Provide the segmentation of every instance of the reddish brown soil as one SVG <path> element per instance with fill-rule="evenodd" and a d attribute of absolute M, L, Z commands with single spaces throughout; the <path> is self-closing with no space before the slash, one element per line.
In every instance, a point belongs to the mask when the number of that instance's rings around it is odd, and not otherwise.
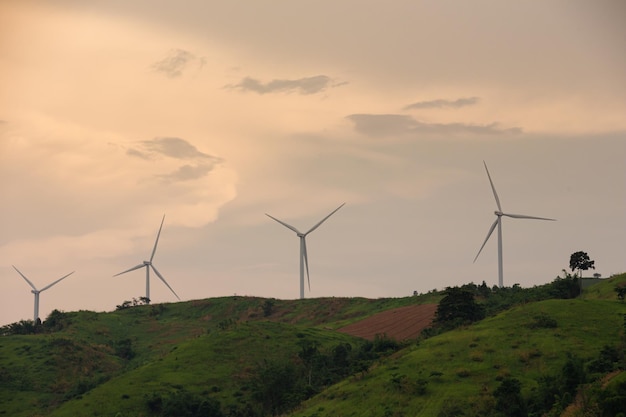
<path fill-rule="evenodd" d="M 401 341 L 417 337 L 423 329 L 429 326 L 434 318 L 437 307 L 437 304 L 425 304 L 398 308 L 382 312 L 339 329 L 338 331 L 355 336 L 370 340 L 374 340 L 376 335 L 385 335 L 390 338 Z"/>

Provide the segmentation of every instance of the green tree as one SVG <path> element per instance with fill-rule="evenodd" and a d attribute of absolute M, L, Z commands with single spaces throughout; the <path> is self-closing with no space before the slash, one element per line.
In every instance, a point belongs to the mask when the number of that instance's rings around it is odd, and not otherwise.
<path fill-rule="evenodd" d="M 300 378 L 300 369 L 293 363 L 289 361 L 276 361 L 274 362 L 266 362 L 257 372 L 251 384 L 252 396 L 266 415 L 279 415 L 287 412 L 295 407 L 302 401 L 307 398 L 307 390 L 303 378 Z"/>
<path fill-rule="evenodd" d="M 499 387 L 494 392 L 494 396 L 496 400 L 496 409 L 502 416 L 523 417 L 527 415 L 525 402 L 521 394 L 521 385 L 520 381 L 514 378 L 506 378 L 501 383 Z"/>
<path fill-rule="evenodd" d="M 570 261 L 569 265 L 573 273 L 578 270 L 580 278 L 582 278 L 582 270 L 595 269 L 595 261 L 591 260 L 588 254 L 582 251 L 574 252 L 570 257 Z"/>
<path fill-rule="evenodd" d="M 563 270 L 564 277 L 557 276 L 554 281 L 550 285 L 550 295 L 555 298 L 567 299 L 576 297 L 580 294 L 581 290 L 581 286 L 578 278 L 574 275 L 570 274 L 565 270 Z"/>
<path fill-rule="evenodd" d="M 262 306 L 264 317 L 268 317 L 272 315 L 275 302 L 275 300 L 273 299 L 266 299 Z"/>
<path fill-rule="evenodd" d="M 473 293 L 466 289 L 455 287 L 448 287 L 444 292 L 446 296 L 439 302 L 436 314 L 436 322 L 441 324 L 455 326 L 473 322 L 480 320 L 485 316 L 484 308 L 476 302 Z"/>

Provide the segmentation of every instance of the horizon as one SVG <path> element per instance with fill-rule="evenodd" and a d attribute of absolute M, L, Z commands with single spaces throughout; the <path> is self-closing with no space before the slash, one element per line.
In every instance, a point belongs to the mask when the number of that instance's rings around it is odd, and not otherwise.
<path fill-rule="evenodd" d="M 127 308 L 138 307 L 142 305 L 167 304 L 185 303 L 203 300 L 208 300 L 222 298 L 249 298 L 270 299 L 282 301 L 293 301 L 325 299 L 344 298 L 361 298 L 374 300 L 381 299 L 390 299 L 409 298 L 427 296 L 436 292 L 441 293 L 452 287 L 461 287 L 472 284 L 479 286 L 487 282 L 483 281 L 481 283 L 471 282 L 456 285 L 438 289 L 434 289 L 424 292 L 419 292 L 416 294 L 405 295 L 394 297 L 375 297 L 341 296 L 328 296 L 297 298 L 281 298 L 239 294 L 224 295 L 194 299 L 182 300 L 175 300 L 163 301 L 156 303 L 151 302 L 142 304 L 132 305 Z M 106 310 L 92 310 L 88 309 L 72 310 L 68 311 L 52 308 L 50 312 L 56 310 L 65 313 L 79 313 L 83 311 L 98 313 L 111 313 L 120 310 L 119 308 L 123 303 L 136 301 L 142 303 L 144 296 L 134 296 L 121 302 L 112 309 Z M 605 277 L 587 277 L 583 276 L 582 280 L 586 280 L 601 281 L 613 278 L 624 273 L 620 273 Z M 524 290 L 550 284 L 558 278 L 566 278 L 564 277 L 555 277 L 553 280 L 545 283 L 536 284 L 527 287 L 521 286 Z M 22 321 L 34 321 L 29 319 L 22 319 L 9 323 L 0 323 L 0 327 Z M 511 288 L 520 284 L 514 284 L 510 286 L 500 287 L 503 288 Z M 500 288 L 496 283 L 489 289 Z M 43 324 L 47 317 L 39 317 Z M 583 289 L 589 288 L 589 284 L 585 285 L 583 281 Z"/>

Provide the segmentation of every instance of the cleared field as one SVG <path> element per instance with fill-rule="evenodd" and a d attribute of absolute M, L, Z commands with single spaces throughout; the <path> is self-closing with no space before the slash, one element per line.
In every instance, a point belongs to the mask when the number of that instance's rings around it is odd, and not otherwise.
<path fill-rule="evenodd" d="M 367 318 L 338 329 L 340 332 L 374 341 L 375 335 L 385 335 L 390 338 L 400 341 L 415 338 L 419 335 L 421 331 L 432 323 L 437 308 L 437 304 L 425 304 L 421 305 L 414 305 L 393 309 L 376 314 Z"/>

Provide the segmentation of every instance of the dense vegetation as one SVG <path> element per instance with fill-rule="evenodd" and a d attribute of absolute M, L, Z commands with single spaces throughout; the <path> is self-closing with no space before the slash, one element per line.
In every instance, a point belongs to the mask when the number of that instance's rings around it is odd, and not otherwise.
<path fill-rule="evenodd" d="M 53 311 L 42 323 L 23 321 L 0 327 L 0 416 L 260 416 L 281 415 L 306 416 L 393 416 L 416 415 L 449 416 L 559 416 L 568 407 L 579 415 L 618 416 L 626 399 L 625 346 L 626 310 L 617 290 L 626 287 L 626 274 L 603 280 L 579 297 L 580 280 L 566 273 L 548 284 L 531 288 L 502 288 L 471 284 L 417 296 L 394 299 L 331 298 L 288 301 L 247 297 L 228 297 L 169 304 L 123 303 L 111 313 Z M 438 302 L 437 319 L 419 340 L 397 341 L 381 335 L 370 342 L 334 330 L 378 312 L 407 305 Z"/>

